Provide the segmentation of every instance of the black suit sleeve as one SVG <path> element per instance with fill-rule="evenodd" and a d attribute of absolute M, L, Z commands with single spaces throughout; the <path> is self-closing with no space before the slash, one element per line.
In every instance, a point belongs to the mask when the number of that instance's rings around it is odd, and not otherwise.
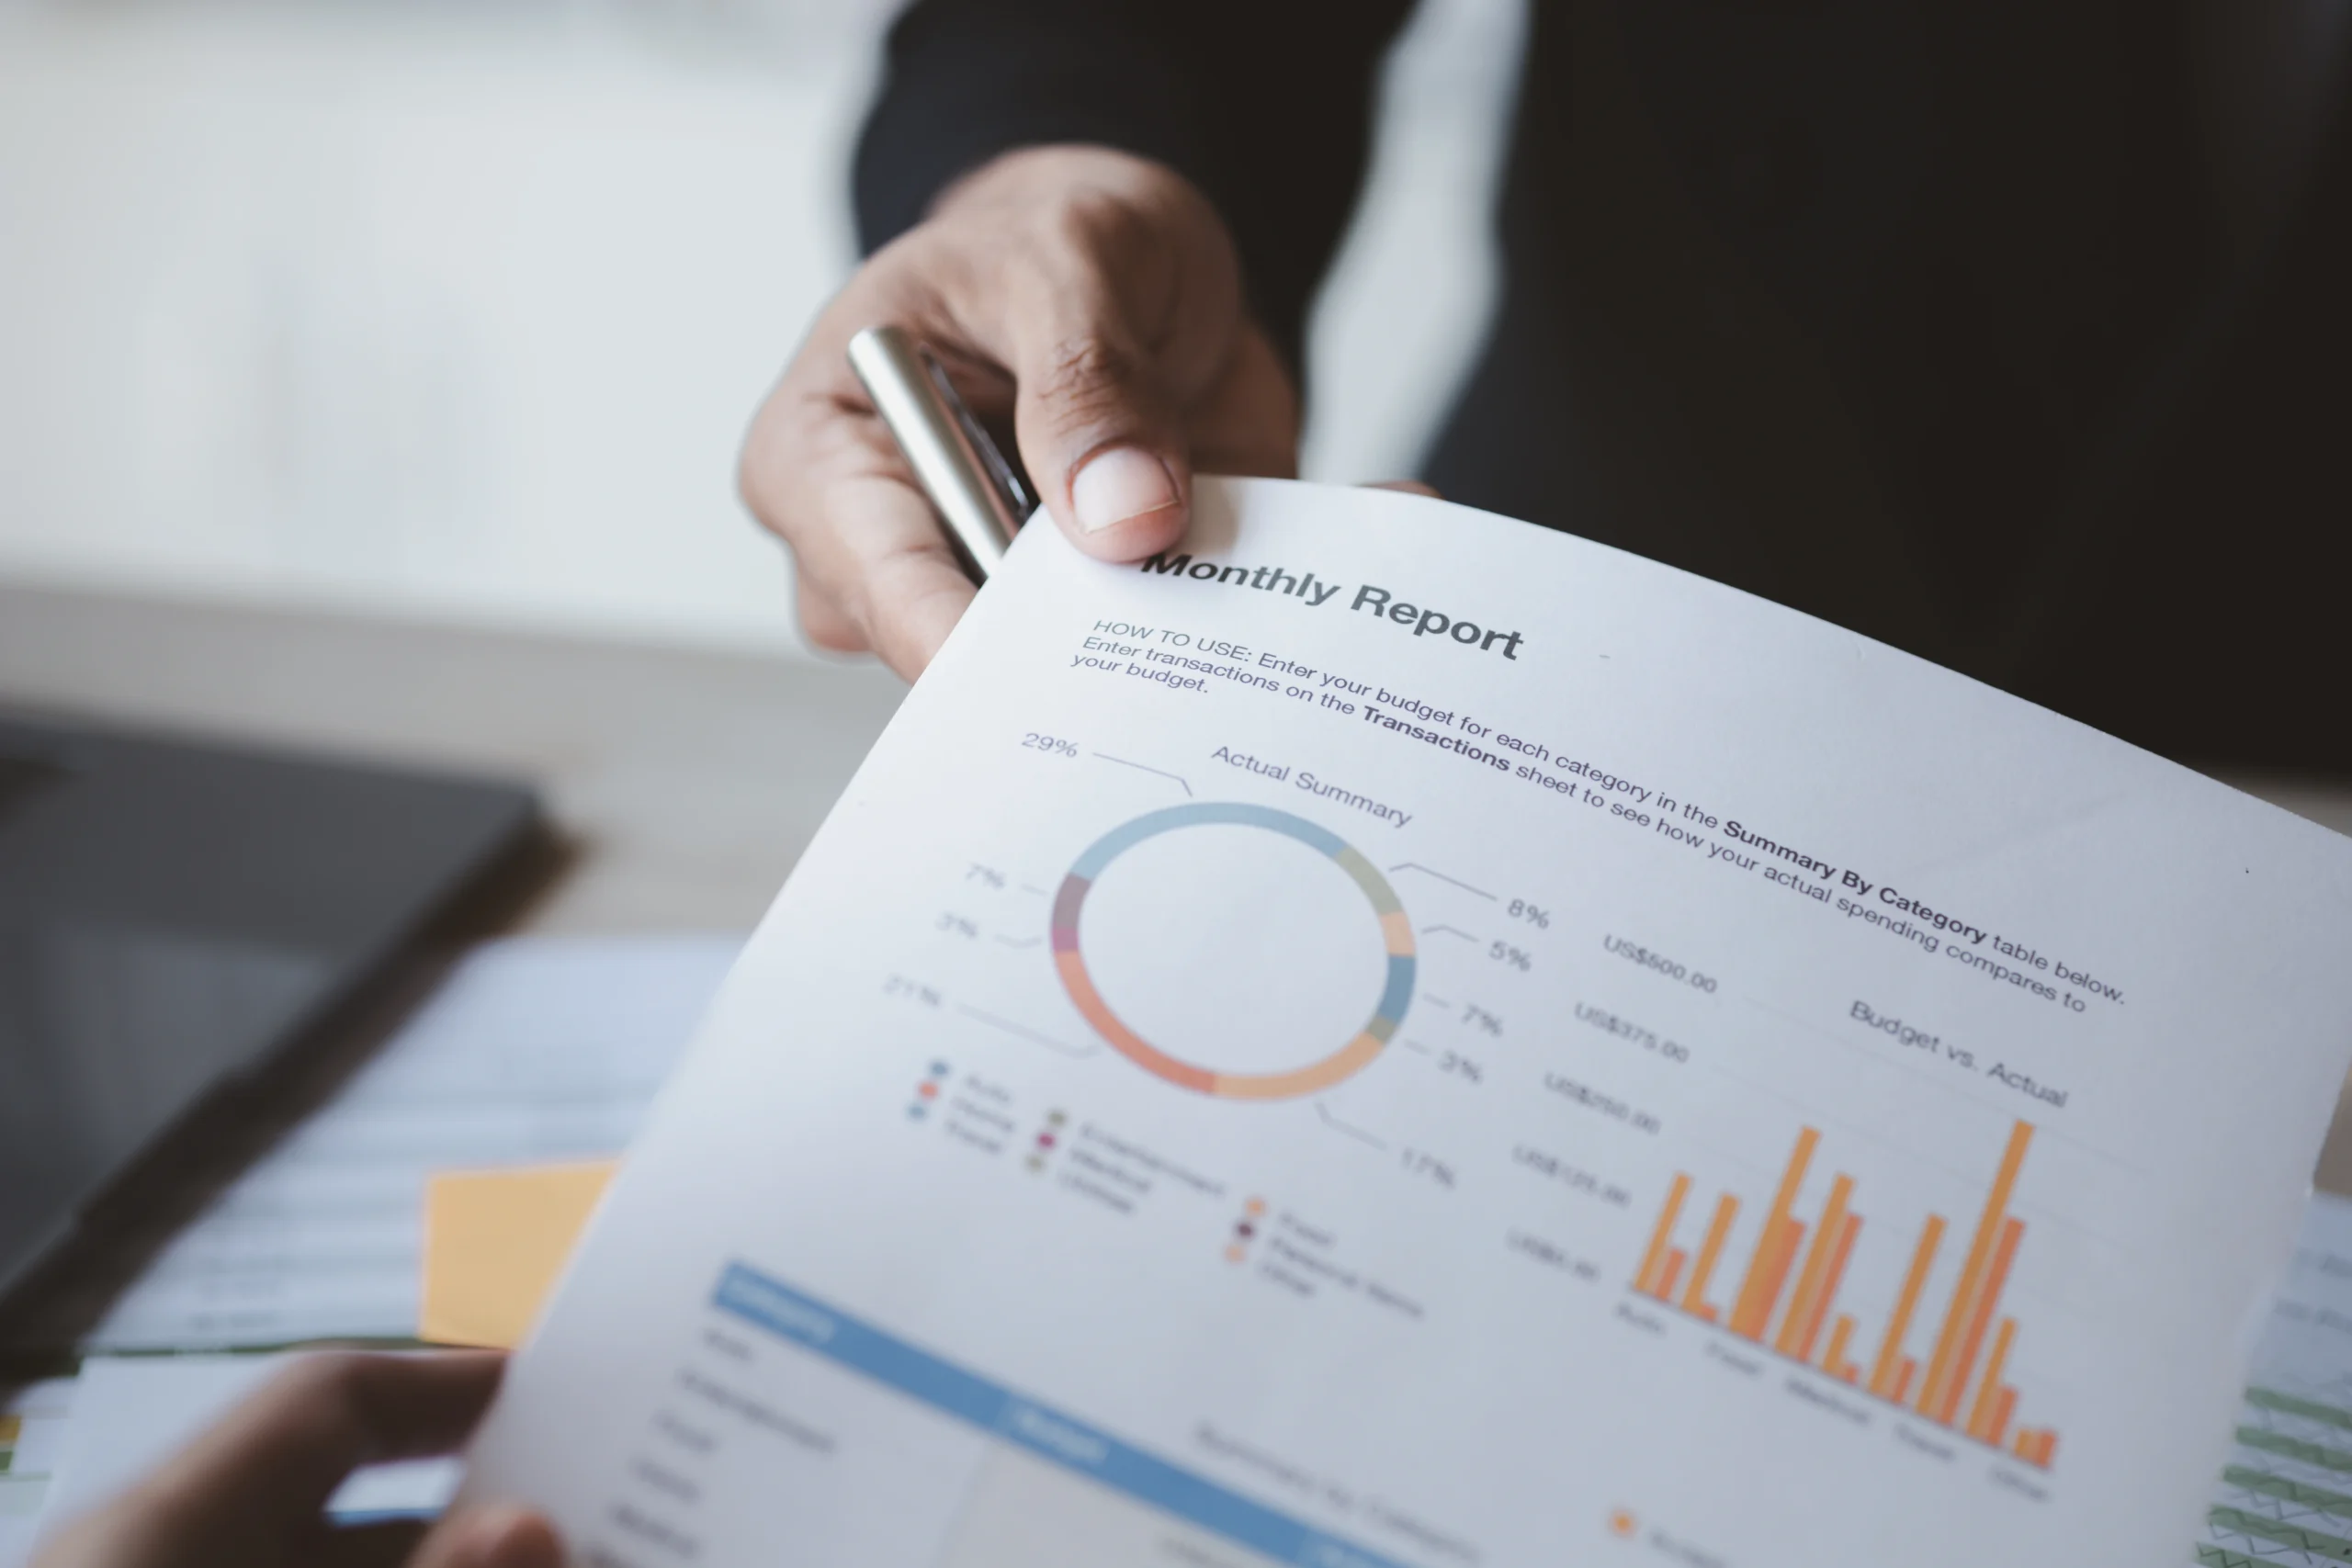
<path fill-rule="evenodd" d="M 1366 159 L 1373 87 L 1382 56 L 1411 8 L 1412 0 L 919 0 L 890 30 L 884 89 L 865 127 L 853 175 L 861 241 L 869 253 L 918 222 L 940 189 L 994 155 L 1019 146 L 1073 141 L 1108 145 L 1170 164 L 1204 189 L 1236 236 L 1252 308 L 1291 365 L 1297 365 L 1306 310 L 1353 208 Z"/>

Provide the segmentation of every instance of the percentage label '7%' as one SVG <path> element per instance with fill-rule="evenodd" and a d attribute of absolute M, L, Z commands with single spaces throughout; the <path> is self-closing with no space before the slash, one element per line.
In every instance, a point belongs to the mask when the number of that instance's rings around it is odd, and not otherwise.
<path fill-rule="evenodd" d="M 1464 1009 L 1461 1022 L 1489 1036 L 1500 1037 L 1504 1033 L 1503 1021 L 1498 1015 L 1475 1005 L 1467 1005 Z"/>

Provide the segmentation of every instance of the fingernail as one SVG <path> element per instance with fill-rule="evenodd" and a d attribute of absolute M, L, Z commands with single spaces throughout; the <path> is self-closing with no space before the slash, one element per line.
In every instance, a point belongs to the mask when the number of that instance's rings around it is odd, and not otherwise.
<path fill-rule="evenodd" d="M 1101 531 L 1130 519 L 1174 505 L 1180 499 L 1169 470 L 1158 457 L 1137 446 L 1121 446 L 1102 451 L 1086 462 L 1072 480 L 1072 507 L 1078 525 L 1087 533 Z"/>

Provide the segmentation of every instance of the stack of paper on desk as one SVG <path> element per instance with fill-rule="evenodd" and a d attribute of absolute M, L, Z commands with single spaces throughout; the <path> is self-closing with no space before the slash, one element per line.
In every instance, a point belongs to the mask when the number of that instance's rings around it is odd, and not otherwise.
<path fill-rule="evenodd" d="M 90 1348 L 193 1348 L 275 1345 L 334 1337 L 407 1338 L 417 1331 L 425 1182 L 435 1171 L 609 1156 L 627 1144 L 741 944 L 740 936 L 526 939 L 491 943 L 469 956 L 422 1010 L 334 1101 L 234 1185 L 164 1253 L 93 1335 Z"/>

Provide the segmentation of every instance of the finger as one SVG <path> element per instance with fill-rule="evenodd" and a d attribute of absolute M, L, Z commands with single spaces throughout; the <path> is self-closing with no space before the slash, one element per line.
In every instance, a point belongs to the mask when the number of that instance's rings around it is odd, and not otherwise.
<path fill-rule="evenodd" d="M 814 646 L 831 652 L 848 654 L 870 650 L 856 622 L 811 584 L 804 575 L 796 584 L 797 617 L 803 634 Z"/>
<path fill-rule="evenodd" d="M 424 1356 L 329 1354 L 306 1357 L 277 1376 L 141 1487 L 140 1499 L 174 1530 L 201 1539 L 230 1531 L 236 1539 L 266 1539 L 316 1521 L 334 1490 L 361 1463 L 449 1451 L 464 1441 L 496 1390 L 504 1359 L 495 1352 Z"/>
<path fill-rule="evenodd" d="M 407 1568 L 562 1568 L 562 1550 L 558 1537 L 549 1522 L 535 1512 L 504 1505 L 487 1505 L 450 1515 L 433 1529 L 410 1562 Z"/>
<path fill-rule="evenodd" d="M 1109 278 L 1126 245 L 1118 239 L 1059 265 L 1022 268 L 1001 280 L 1001 312 L 984 344 L 1012 371 L 1017 386 L 1014 423 L 1019 450 L 1047 512 L 1080 549 L 1102 560 L 1131 560 L 1165 549 L 1182 536 L 1189 513 L 1191 468 L 1181 421 L 1148 346 L 1140 339 Z M 1223 333 L 1226 323 L 1195 322 L 1186 330 Z"/>
<path fill-rule="evenodd" d="M 844 584 L 842 601 L 865 643 L 907 681 L 915 680 L 934 657 L 976 592 L 921 492 L 896 479 L 877 476 L 845 481 L 830 488 L 824 500 L 831 525 L 812 539 L 804 558 L 821 581 Z"/>
<path fill-rule="evenodd" d="M 1187 426 L 1196 469 L 1227 475 L 1285 478 L 1296 477 L 1300 415 L 1297 392 L 1280 356 L 1263 333 L 1251 324 L 1239 333 L 1230 356 L 1209 392 L 1188 413 Z"/>
<path fill-rule="evenodd" d="M 890 436 L 861 393 L 841 386 L 827 363 L 802 387 L 791 377 L 763 409 L 742 455 L 740 487 L 752 512 L 786 538 L 797 564 L 803 627 L 819 646 L 844 652 L 871 649 L 905 680 L 916 680 L 945 639 L 975 592 Z"/>

